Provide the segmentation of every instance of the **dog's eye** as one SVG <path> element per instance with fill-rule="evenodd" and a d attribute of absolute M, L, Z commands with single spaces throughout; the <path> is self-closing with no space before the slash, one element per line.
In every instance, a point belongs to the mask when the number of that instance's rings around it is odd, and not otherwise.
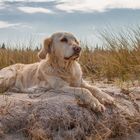
<path fill-rule="evenodd" d="M 64 37 L 64 38 L 61 39 L 61 42 L 63 42 L 67 43 L 68 41 L 68 39 Z"/>

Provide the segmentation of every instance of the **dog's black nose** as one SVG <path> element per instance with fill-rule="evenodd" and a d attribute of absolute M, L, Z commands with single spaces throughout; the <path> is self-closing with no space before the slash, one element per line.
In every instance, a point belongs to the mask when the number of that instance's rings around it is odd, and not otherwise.
<path fill-rule="evenodd" d="M 81 49 L 81 47 L 76 47 L 78 46 L 74 47 L 73 48 L 74 52 L 76 53 L 80 53 Z"/>

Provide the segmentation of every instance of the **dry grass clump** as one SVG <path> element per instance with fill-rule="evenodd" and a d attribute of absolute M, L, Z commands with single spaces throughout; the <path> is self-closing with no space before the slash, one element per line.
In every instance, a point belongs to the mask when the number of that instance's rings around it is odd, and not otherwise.
<path fill-rule="evenodd" d="M 38 49 L 33 50 L 33 49 L 22 46 L 18 45 L 20 46 L 17 46 L 17 50 L 14 45 L 13 49 L 12 46 L 7 46 L 6 44 L 6 48 L 0 48 L 0 69 L 13 64 L 18 63 L 22 63 L 26 64 L 33 63 L 37 61 L 38 61 L 37 55 Z"/>
<path fill-rule="evenodd" d="M 89 74 L 95 75 L 95 77 L 99 78 L 103 77 L 109 79 L 107 80 L 111 80 L 114 78 L 118 78 L 124 81 L 127 80 L 132 80 L 136 79 L 139 80 L 140 74 L 140 27 L 139 27 L 135 30 L 132 29 L 127 32 L 121 31 L 121 33 L 110 33 L 110 31 L 104 31 L 101 35 L 102 39 L 104 42 L 101 48 L 97 46 L 95 49 L 90 49 L 86 46 L 83 52 L 83 54 L 80 60 L 83 67 L 83 69 L 86 74 L 91 73 Z"/>

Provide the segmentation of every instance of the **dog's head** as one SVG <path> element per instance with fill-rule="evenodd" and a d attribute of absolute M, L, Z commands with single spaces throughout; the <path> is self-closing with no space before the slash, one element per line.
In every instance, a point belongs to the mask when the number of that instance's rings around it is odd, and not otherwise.
<path fill-rule="evenodd" d="M 63 32 L 57 32 L 59 33 L 55 33 L 50 37 L 44 40 L 44 45 L 38 54 L 39 58 L 41 59 L 45 59 L 47 54 L 49 53 L 51 56 L 51 54 L 55 55 L 58 59 L 71 60 L 75 60 L 79 58 L 81 50 L 81 48 L 79 44 L 79 42 L 71 33 Z"/>

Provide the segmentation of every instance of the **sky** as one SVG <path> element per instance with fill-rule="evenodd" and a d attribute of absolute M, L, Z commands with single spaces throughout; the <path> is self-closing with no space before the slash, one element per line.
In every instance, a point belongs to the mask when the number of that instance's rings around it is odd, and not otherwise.
<path fill-rule="evenodd" d="M 30 39 L 37 43 L 41 42 L 46 37 L 50 36 L 53 32 L 64 31 L 71 32 L 82 41 L 95 45 L 102 42 L 102 41 L 98 34 L 106 29 L 109 31 L 115 31 L 115 32 L 119 31 L 123 28 L 129 28 L 133 27 L 134 28 L 140 24 L 140 0 L 0 0 L 0 43 L 7 42 L 28 42 Z"/>

